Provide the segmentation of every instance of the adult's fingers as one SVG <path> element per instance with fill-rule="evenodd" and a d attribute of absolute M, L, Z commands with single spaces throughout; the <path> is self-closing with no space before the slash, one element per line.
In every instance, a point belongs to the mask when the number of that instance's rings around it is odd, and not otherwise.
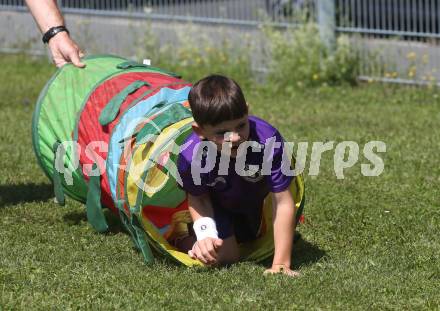
<path fill-rule="evenodd" d="M 61 32 L 55 36 L 50 40 L 48 45 L 52 55 L 53 60 L 56 66 L 60 67 L 64 65 L 70 61 L 74 66 L 82 68 L 86 65 L 80 61 L 80 50 L 74 41 L 72 40 L 67 32 Z"/>
<path fill-rule="evenodd" d="M 69 53 L 69 57 L 73 65 L 77 66 L 75 67 L 84 68 L 85 66 L 85 64 L 80 61 L 80 54 L 79 56 L 80 51 L 78 50 L 74 50 Z"/>
<path fill-rule="evenodd" d="M 67 62 L 64 58 L 60 57 L 53 57 L 53 61 L 56 66 L 56 67 L 60 68 L 66 64 Z"/>

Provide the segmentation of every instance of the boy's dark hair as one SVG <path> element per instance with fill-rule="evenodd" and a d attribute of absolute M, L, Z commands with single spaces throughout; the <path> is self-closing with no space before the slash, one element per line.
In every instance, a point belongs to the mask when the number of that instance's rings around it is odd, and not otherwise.
<path fill-rule="evenodd" d="M 207 125 L 216 125 L 222 122 L 237 119 L 242 117 L 248 113 L 248 107 L 242 91 L 239 85 L 233 80 L 227 77 L 219 75 L 211 75 L 202 79 L 194 84 L 189 94 L 189 102 L 195 122 L 200 126 Z"/>

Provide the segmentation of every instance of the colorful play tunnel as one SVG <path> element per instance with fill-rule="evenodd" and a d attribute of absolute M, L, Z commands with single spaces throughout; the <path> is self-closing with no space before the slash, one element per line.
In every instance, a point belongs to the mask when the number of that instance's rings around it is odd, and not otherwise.
<path fill-rule="evenodd" d="M 180 146 L 191 131 L 192 116 L 187 100 L 191 84 L 170 72 L 115 56 L 104 55 L 85 57 L 86 68 L 82 69 L 66 64 L 54 74 L 39 96 L 33 119 L 32 129 L 33 145 L 40 166 L 53 183 L 56 200 L 61 205 L 65 205 L 65 195 L 86 204 L 87 218 L 92 227 L 100 233 L 109 230 L 102 208 L 108 208 L 118 216 L 147 263 L 152 263 L 154 256 L 162 256 L 189 266 L 202 264 L 172 246 L 169 241 L 184 232 L 191 220 L 188 210 L 186 194 L 178 185 L 176 164 Z M 264 206 L 263 233 L 257 240 L 240 245 L 244 260 L 262 261 L 273 254 L 272 211 L 269 195 Z M 297 176 L 290 186 L 298 209 L 297 218 L 301 215 L 304 204 L 304 184 L 302 176 Z"/>

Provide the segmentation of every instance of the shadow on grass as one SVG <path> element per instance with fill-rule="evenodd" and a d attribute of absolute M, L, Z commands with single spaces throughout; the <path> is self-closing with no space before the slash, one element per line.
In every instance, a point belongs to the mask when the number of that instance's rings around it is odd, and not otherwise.
<path fill-rule="evenodd" d="M 0 185 L 0 208 L 16 205 L 20 203 L 25 203 L 42 201 L 46 201 L 54 197 L 52 184 L 36 184 L 30 183 L 28 184 L 2 185 Z"/>
<path fill-rule="evenodd" d="M 299 267 L 306 266 L 313 264 L 317 262 L 321 259 L 327 256 L 326 252 L 315 245 L 303 239 L 301 239 L 295 243 L 293 252 L 292 261 L 292 267 L 297 270 Z"/>
<path fill-rule="evenodd" d="M 302 267 L 311 265 L 317 262 L 321 259 L 327 256 L 325 251 L 313 244 L 301 238 L 295 241 L 292 257 L 292 268 L 295 269 Z M 128 235 L 130 235 L 123 226 L 119 218 L 109 210 L 105 209 L 104 211 L 105 217 L 109 226 L 109 231 L 105 234 L 117 234 L 122 233 Z M 74 211 L 68 213 L 63 216 L 64 221 L 70 226 L 84 225 L 87 221 L 86 210 L 82 212 Z M 267 268 L 272 265 L 272 257 L 258 264 Z M 167 260 L 163 261 L 172 266 L 180 267 L 181 265 L 173 261 Z M 154 248 L 152 248 L 156 260 L 164 256 L 157 254 Z M 207 272 L 210 269 L 201 269 L 198 271 L 196 268 L 195 272 Z M 140 254 L 140 250 L 133 246 Z"/>
<path fill-rule="evenodd" d="M 119 218 L 108 209 L 104 209 L 104 213 L 109 229 L 106 234 L 116 234 L 120 233 L 129 234 L 123 227 L 121 222 Z M 81 212 L 75 211 L 69 212 L 63 216 L 63 219 L 68 225 L 73 226 L 81 225 L 87 222 L 86 210 Z"/>
<path fill-rule="evenodd" d="M 326 257 L 326 252 L 315 245 L 307 241 L 302 238 L 298 239 L 294 244 L 292 256 L 292 269 L 298 269 L 302 267 L 311 265 L 317 262 L 322 258 Z M 261 263 L 267 268 L 271 267 L 272 263 L 273 257 L 272 257 Z"/>
<path fill-rule="evenodd" d="M 302 267 L 313 265 L 321 259 L 327 256 L 326 252 L 315 245 L 301 238 L 297 241 L 295 241 L 291 260 L 292 260 L 291 268 L 294 270 L 298 270 Z M 270 268 L 273 260 L 273 255 L 271 257 L 261 262 L 255 264 L 259 266 L 263 266 L 265 268 Z M 204 267 L 193 267 L 193 271 L 196 273 L 210 273 L 211 269 L 207 269 Z M 224 269 L 222 268 L 232 266 L 230 265 L 225 265 L 227 266 L 213 267 L 213 269 Z M 173 265 L 178 266 L 178 263 Z M 167 263 L 172 264 L 171 261 Z"/>

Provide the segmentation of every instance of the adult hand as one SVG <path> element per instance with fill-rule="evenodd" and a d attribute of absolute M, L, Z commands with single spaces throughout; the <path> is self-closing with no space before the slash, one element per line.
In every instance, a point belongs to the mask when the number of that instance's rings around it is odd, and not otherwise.
<path fill-rule="evenodd" d="M 188 251 L 188 255 L 193 259 L 198 259 L 203 263 L 209 265 L 213 265 L 217 263 L 217 256 L 218 252 L 217 251 L 223 244 L 223 240 L 219 239 L 211 238 L 206 238 L 196 242 L 193 246 L 192 250 Z"/>
<path fill-rule="evenodd" d="M 86 65 L 79 59 L 85 55 L 79 48 L 76 43 L 72 40 L 67 32 L 60 32 L 50 39 L 48 45 L 52 55 L 53 61 L 57 67 L 61 67 L 67 63 L 71 63 L 75 66 L 83 69 Z"/>
<path fill-rule="evenodd" d="M 292 277 L 296 277 L 301 276 L 301 273 L 297 271 L 292 270 L 288 267 L 284 265 L 272 265 L 272 267 L 271 268 L 264 271 L 264 275 L 277 274 L 283 274 Z"/>

